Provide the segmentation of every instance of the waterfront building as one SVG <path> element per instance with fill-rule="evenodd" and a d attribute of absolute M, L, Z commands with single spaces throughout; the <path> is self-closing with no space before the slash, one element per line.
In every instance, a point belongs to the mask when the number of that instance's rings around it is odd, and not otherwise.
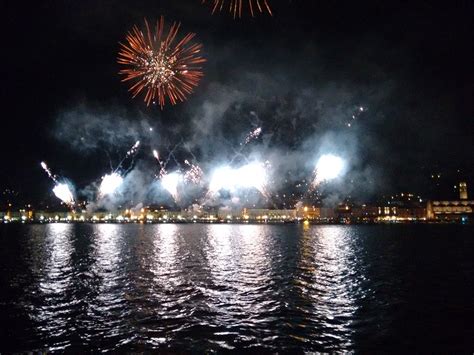
<path fill-rule="evenodd" d="M 241 219 L 249 221 L 259 221 L 263 222 L 270 221 L 291 221 L 297 218 L 297 209 L 249 209 L 245 208 L 242 210 Z"/>
<path fill-rule="evenodd" d="M 460 199 L 463 200 L 468 200 L 467 183 L 465 182 L 460 182 L 459 185 L 459 189 Z"/>
<path fill-rule="evenodd" d="M 459 200 L 444 200 L 428 201 L 427 206 L 427 217 L 429 220 L 442 221 L 448 221 L 467 222 L 470 218 L 472 221 L 474 210 L 474 200 L 468 200 L 467 185 L 464 181 L 459 184 Z"/>

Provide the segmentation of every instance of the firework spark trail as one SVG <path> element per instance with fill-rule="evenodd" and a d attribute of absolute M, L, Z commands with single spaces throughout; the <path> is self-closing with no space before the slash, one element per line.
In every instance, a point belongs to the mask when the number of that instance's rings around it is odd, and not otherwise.
<path fill-rule="evenodd" d="M 347 127 L 350 128 L 353 124 L 363 113 L 367 111 L 367 109 L 362 106 L 359 106 L 352 115 L 351 118 L 352 119 L 348 122 L 346 122 Z"/>
<path fill-rule="evenodd" d="M 56 184 L 57 182 L 57 178 L 53 175 L 51 171 L 45 162 L 41 162 L 41 166 L 43 170 L 47 173 L 48 177 L 54 181 Z"/>
<path fill-rule="evenodd" d="M 132 160 L 130 165 L 126 172 L 130 171 L 133 166 L 135 156 L 138 151 L 140 145 L 140 141 L 136 141 L 134 145 L 129 149 L 124 157 L 120 162 L 116 169 L 113 169 L 113 173 L 117 173 L 118 170 L 122 168 L 125 161 L 130 157 L 132 157 Z"/>
<path fill-rule="evenodd" d="M 153 150 L 153 156 L 158 162 L 160 166 L 160 171 L 157 177 L 160 181 L 161 185 L 172 197 L 175 202 L 179 201 L 178 185 L 182 182 L 184 178 L 178 170 L 169 174 L 166 168 L 168 163 L 170 159 L 171 152 L 169 153 L 166 161 L 161 161 L 159 153 L 157 150 Z M 173 149 L 176 149 L 176 145 Z"/>
<path fill-rule="evenodd" d="M 259 127 L 254 130 L 248 133 L 243 143 L 240 144 L 242 145 L 246 145 L 250 143 L 252 141 L 256 139 L 260 136 L 262 132 L 262 128 L 260 127 Z"/>
<path fill-rule="evenodd" d="M 207 61 L 199 55 L 202 50 L 202 44 L 192 43 L 195 33 L 189 33 L 175 43 L 181 24 L 174 22 L 167 33 L 165 33 L 165 23 L 163 15 L 156 24 L 154 33 L 145 19 L 145 33 L 136 26 L 126 35 L 126 44 L 119 43 L 121 48 L 118 55 L 118 63 L 126 67 L 118 73 L 124 76 L 123 82 L 132 81 L 129 91 L 136 97 L 144 90 L 145 94 L 144 100 L 147 106 L 157 101 L 162 109 L 167 98 L 173 106 L 179 101 L 183 102 L 198 84 L 203 75 L 201 64 Z"/>
<path fill-rule="evenodd" d="M 234 148 L 232 148 L 234 152 L 234 156 L 231 158 L 230 163 L 231 165 L 238 157 L 242 157 L 244 161 L 248 162 L 248 160 L 247 156 L 243 154 L 243 151 L 248 144 L 259 137 L 260 136 L 262 132 L 262 128 L 258 127 L 247 134 L 244 140 L 240 144 L 239 148 L 238 149 Z"/>
<path fill-rule="evenodd" d="M 158 178 L 161 179 L 167 174 L 165 163 L 160 160 L 159 152 L 157 150 L 153 150 L 153 155 L 154 157 L 158 162 L 160 166 L 160 170 L 159 173 Z"/>
<path fill-rule="evenodd" d="M 181 139 L 171 150 L 167 150 L 169 151 L 167 158 L 165 162 L 165 168 L 169 162 L 172 157 L 174 161 L 178 166 L 179 164 L 179 163 L 174 154 L 175 151 L 182 145 L 183 141 L 183 139 Z"/>
<path fill-rule="evenodd" d="M 99 192 L 98 197 L 101 198 L 105 197 L 105 196 L 114 194 L 123 182 L 123 176 L 121 175 L 126 175 L 133 167 L 134 163 L 134 159 L 137 153 L 140 146 L 140 142 L 141 141 L 137 140 L 132 147 L 128 150 L 123 158 L 115 169 L 113 168 L 110 156 L 106 150 L 106 152 L 109 157 L 112 173 L 102 176 L 100 185 L 98 191 Z M 133 158 L 128 168 L 123 173 L 123 165 L 128 158 Z M 122 173 L 118 172 L 122 170 Z"/>
<path fill-rule="evenodd" d="M 174 159 L 178 166 L 180 165 L 174 155 L 174 151 L 180 146 L 182 142 L 180 142 L 173 147 L 169 152 L 166 160 L 162 160 L 158 151 L 154 149 L 152 152 L 153 156 L 157 161 L 160 167 L 159 173 L 157 177 L 159 179 L 162 186 L 173 198 L 175 202 L 179 202 L 179 193 L 178 188 L 181 183 L 192 183 L 198 185 L 201 181 L 204 174 L 202 170 L 198 165 L 192 164 L 187 160 L 184 161 L 184 164 L 189 167 L 183 175 L 179 170 L 168 174 L 167 167 L 170 160 Z"/>
<path fill-rule="evenodd" d="M 229 12 L 232 13 L 234 18 L 238 17 L 242 17 L 242 10 L 245 3 L 247 2 L 250 13 L 253 18 L 257 9 L 261 14 L 265 11 L 272 15 L 272 11 L 269 4 L 270 0 L 209 0 L 212 4 L 213 9 L 212 11 L 213 15 L 216 11 L 222 11 L 227 3 L 228 4 Z M 202 3 L 206 3 L 206 0 L 202 0 Z"/>
<path fill-rule="evenodd" d="M 136 141 L 135 143 L 127 153 L 127 157 L 128 156 L 132 155 L 136 153 L 140 145 L 140 141 Z"/>
<path fill-rule="evenodd" d="M 54 195 L 67 205 L 73 207 L 75 203 L 74 197 L 67 183 L 60 183 L 55 175 L 51 171 L 45 162 L 41 162 L 41 166 L 43 170 L 47 173 L 48 177 L 55 183 L 53 190 Z"/>

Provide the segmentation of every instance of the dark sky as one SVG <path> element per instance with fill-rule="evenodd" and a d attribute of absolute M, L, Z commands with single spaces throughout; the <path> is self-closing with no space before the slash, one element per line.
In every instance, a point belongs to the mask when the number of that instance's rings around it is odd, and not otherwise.
<path fill-rule="evenodd" d="M 108 167 L 107 151 L 113 158 L 125 152 L 146 124 L 154 127 L 157 136 L 147 141 L 165 147 L 182 140 L 203 164 L 220 159 L 253 127 L 262 126 L 264 134 L 253 150 L 268 153 L 273 151 L 294 170 L 308 168 L 291 166 L 294 154 L 319 153 L 328 146 L 342 151 L 352 162 L 349 177 L 362 185 L 371 180 L 375 194 L 408 190 L 427 195 L 433 192 L 431 174 L 440 173 L 442 194 L 452 193 L 453 183 L 462 178 L 472 183 L 474 154 L 472 48 L 473 1 L 357 1 L 272 0 L 274 16 L 263 15 L 253 18 L 233 19 L 227 12 L 210 16 L 210 9 L 198 0 L 106 1 L 47 1 L 8 1 L 2 5 L 1 103 L 2 108 L 0 189 L 12 188 L 33 199 L 41 199 L 51 186 L 38 164 L 45 159 L 56 172 L 83 186 L 105 173 Z M 188 101 L 173 107 L 148 107 L 139 99 L 132 99 L 117 74 L 119 68 L 116 62 L 118 44 L 132 25 L 142 23 L 144 17 L 153 20 L 161 16 L 182 22 L 183 31 L 196 32 L 205 49 L 205 77 Z M 360 105 L 367 109 L 348 128 L 347 123 Z M 143 152 L 139 159 L 148 159 Z M 106 128 L 117 132 L 104 132 Z"/>

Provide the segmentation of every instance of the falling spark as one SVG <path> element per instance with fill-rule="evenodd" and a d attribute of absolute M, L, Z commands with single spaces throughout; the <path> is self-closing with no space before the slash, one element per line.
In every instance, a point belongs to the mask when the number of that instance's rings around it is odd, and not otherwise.
<path fill-rule="evenodd" d="M 323 182 L 332 180 L 336 178 L 341 175 L 344 169 L 345 165 L 343 159 L 337 156 L 330 154 L 325 155 L 321 156 L 316 165 L 314 172 L 314 179 L 312 183 L 312 188 L 316 187 Z"/>
<path fill-rule="evenodd" d="M 101 197 L 112 194 L 119 188 L 123 181 L 123 178 L 119 174 L 114 172 L 115 173 L 109 174 L 108 174 L 102 177 L 102 181 L 99 188 L 99 193 Z"/>
<path fill-rule="evenodd" d="M 145 92 L 144 102 L 148 105 L 157 101 L 162 109 L 165 104 L 166 97 L 173 106 L 179 101 L 183 102 L 198 84 L 203 75 L 201 65 L 206 60 L 199 55 L 202 49 L 202 44 L 191 42 L 196 34 L 190 32 L 175 43 L 180 27 L 179 23 L 174 22 L 166 34 L 164 16 L 157 21 L 154 32 L 145 19 L 145 33 L 136 26 L 126 35 L 126 44 L 120 43 L 121 48 L 118 55 L 118 63 L 126 67 L 118 73 L 124 76 L 123 82 L 132 81 L 133 83 L 129 89 L 135 97 L 143 91 Z"/>
<path fill-rule="evenodd" d="M 184 181 L 187 183 L 192 183 L 196 185 L 200 184 L 201 181 L 204 174 L 201 168 L 197 165 L 191 163 L 187 160 L 185 160 L 185 164 L 190 167 L 189 168 L 184 175 Z"/>
<path fill-rule="evenodd" d="M 251 16 L 254 17 L 256 9 L 261 13 L 265 11 L 272 15 L 272 13 L 269 0 L 210 0 L 209 2 L 211 3 L 213 8 L 212 12 L 213 14 L 217 11 L 221 11 L 228 6 L 229 12 L 233 14 L 234 18 L 242 16 L 242 9 L 247 2 Z M 206 0 L 202 0 L 202 4 L 206 2 Z"/>

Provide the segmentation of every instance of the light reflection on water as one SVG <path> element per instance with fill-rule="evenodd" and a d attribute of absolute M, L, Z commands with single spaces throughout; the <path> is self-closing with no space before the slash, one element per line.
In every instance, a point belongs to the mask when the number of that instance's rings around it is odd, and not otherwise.
<path fill-rule="evenodd" d="M 11 341 L 0 345 L 0 351 L 14 352 L 32 350 L 79 352 L 123 351 L 136 352 L 158 349 L 170 352 L 219 350 L 314 351 L 373 350 L 395 338 L 411 339 L 401 317 L 408 317 L 416 307 L 410 304 L 412 291 L 421 281 L 442 273 L 447 288 L 433 288 L 424 298 L 423 307 L 437 308 L 428 299 L 444 299 L 436 293 L 458 289 L 449 296 L 468 304 L 469 295 L 461 288 L 466 281 L 456 283 L 459 273 L 451 273 L 429 254 L 426 258 L 407 259 L 402 256 L 417 247 L 416 238 L 402 238 L 408 233 L 424 235 L 413 229 L 397 230 L 375 227 L 319 226 L 292 225 L 282 226 L 256 225 L 126 225 L 100 224 L 92 225 L 53 224 L 41 226 L 19 226 L 16 237 L 0 240 L 6 247 L 0 250 L 1 285 L 8 290 L 0 296 L 0 311 L 4 324 L 1 329 Z M 449 252 L 449 263 L 472 273 L 474 268 L 465 250 L 473 250 L 471 239 L 465 238 L 450 244 L 445 248 L 446 239 L 434 238 L 431 228 L 427 234 L 430 248 L 437 243 Z M 6 248 L 18 252 L 16 258 L 5 252 Z M 432 323 L 431 332 L 436 332 L 438 323 Z"/>
<path fill-rule="evenodd" d="M 214 333 L 211 342 L 227 349 L 234 349 L 234 343 L 260 344 L 260 342 L 270 341 L 271 336 L 266 334 L 270 324 L 277 319 L 272 314 L 277 308 L 280 302 L 274 298 L 271 276 L 272 271 L 269 257 L 267 232 L 263 226 L 244 225 L 240 226 L 224 225 L 208 225 L 207 232 L 208 243 L 206 250 L 206 258 L 211 272 L 211 283 L 203 291 L 208 299 L 208 307 L 213 316 L 209 324 L 216 329 L 223 329 Z"/>
<path fill-rule="evenodd" d="M 71 282 L 71 277 L 72 267 L 70 262 L 73 249 L 71 232 L 72 226 L 68 224 L 51 224 L 47 226 L 45 240 L 45 244 L 47 255 L 44 256 L 45 260 L 43 279 L 39 282 L 39 289 L 47 296 L 61 296 L 69 286 Z"/>
<path fill-rule="evenodd" d="M 76 281 L 81 283 L 81 297 L 86 314 L 81 314 L 78 326 L 83 331 L 82 335 L 83 343 L 95 350 L 101 350 L 103 341 L 119 341 L 131 333 L 123 319 L 126 314 L 126 300 L 124 291 L 128 285 L 128 280 L 125 272 L 126 256 L 123 249 L 125 235 L 123 229 L 119 225 L 109 224 L 99 224 L 94 226 L 91 236 L 89 256 L 91 264 L 86 264 L 84 269 Z"/>
<path fill-rule="evenodd" d="M 163 289 L 164 290 L 173 290 L 174 287 L 182 283 L 181 263 L 177 261 L 186 255 L 179 255 L 179 235 L 178 226 L 174 224 L 165 224 L 163 225 L 157 225 L 153 241 L 153 265 L 151 270 L 154 275 L 154 284 Z"/>
<path fill-rule="evenodd" d="M 302 325 L 310 328 L 309 337 L 327 343 L 328 347 L 341 347 L 350 348 L 352 331 L 351 324 L 357 309 L 355 303 L 357 284 L 359 282 L 357 272 L 358 265 L 352 240 L 351 230 L 342 226 L 325 226 L 324 228 L 304 230 L 301 241 L 300 258 L 298 262 L 299 273 L 295 279 L 296 287 L 302 298 L 309 303 L 305 306 L 301 306 L 300 310 L 308 315 Z M 312 324 L 316 320 L 316 324 Z M 313 332 L 316 328 L 317 332 Z"/>
<path fill-rule="evenodd" d="M 44 263 L 40 269 L 41 274 L 38 283 L 38 296 L 41 298 L 42 302 L 30 315 L 37 325 L 37 330 L 46 337 L 51 337 L 51 341 L 46 342 L 44 345 L 54 351 L 71 345 L 67 338 L 67 334 L 71 325 L 70 318 L 74 312 L 74 307 L 78 302 L 73 295 L 74 271 L 71 261 L 73 250 L 73 226 L 68 224 L 51 224 L 46 226 L 44 233 L 43 249 L 44 253 L 41 257 L 41 261 Z"/>

